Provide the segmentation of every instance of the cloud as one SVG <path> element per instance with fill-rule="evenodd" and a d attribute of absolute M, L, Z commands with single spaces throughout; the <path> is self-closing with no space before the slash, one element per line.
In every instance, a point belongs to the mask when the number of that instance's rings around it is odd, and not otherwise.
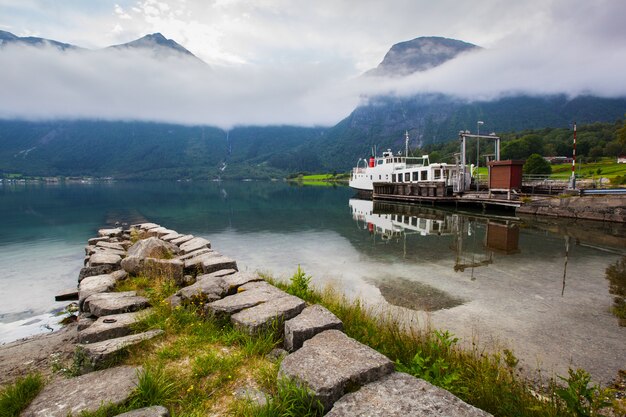
<path fill-rule="evenodd" d="M 224 67 L 212 68 L 179 54 L 166 57 L 142 49 L 87 51 L 61 51 L 51 47 L 9 46 L 0 51 L 4 64 L 0 68 L 0 77 L 3 81 L 3 92 L 0 98 L 0 117 L 38 119 L 61 118 L 81 118 L 164 121 L 173 123 L 214 125 L 227 128 L 240 124 L 299 124 L 303 125 L 334 124 L 357 104 L 358 97 L 336 92 L 341 90 L 332 67 L 310 66 L 280 68 Z"/>
<path fill-rule="evenodd" d="M 0 50 L 2 93 L 0 97 L 0 117 L 133 119 L 216 125 L 226 128 L 241 124 L 279 124 L 332 125 L 348 115 L 364 98 L 385 94 L 404 96 L 423 93 L 445 93 L 467 100 L 488 100 L 515 94 L 566 94 L 570 96 L 592 94 L 607 97 L 626 97 L 626 27 L 621 21 L 626 12 L 626 2 L 619 0 L 529 0 L 521 2 L 486 0 L 476 2 L 395 0 L 390 3 L 368 0 L 357 2 L 342 0 L 312 2 L 296 0 L 266 0 L 253 3 L 241 0 L 191 1 L 119 0 L 90 14 L 87 6 L 66 12 L 63 0 L 58 0 L 57 14 L 69 23 L 57 27 L 61 34 L 73 33 L 75 38 L 50 36 L 42 19 L 40 34 L 66 42 L 87 34 L 105 46 L 134 39 L 157 30 L 176 40 L 211 65 L 205 66 L 172 57 L 164 60 L 146 51 L 59 51 L 54 49 L 5 47 Z M 359 75 L 378 64 L 392 44 L 422 35 L 440 35 L 480 44 L 485 49 L 464 55 L 434 69 L 397 79 L 363 77 Z M 31 10 L 43 19 L 46 7 L 40 0 L 29 0 L 19 4 L 22 16 Z M 1 13 L 7 0 L 0 0 Z"/>

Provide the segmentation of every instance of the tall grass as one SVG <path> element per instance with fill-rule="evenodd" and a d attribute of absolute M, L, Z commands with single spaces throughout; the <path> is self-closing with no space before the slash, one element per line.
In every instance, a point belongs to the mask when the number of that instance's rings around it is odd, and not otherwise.
<path fill-rule="evenodd" d="M 12 384 L 4 388 L 0 392 L 0 417 L 17 417 L 30 403 L 38 394 L 44 386 L 44 381 L 40 374 L 30 374 L 24 377 L 16 379 Z"/>

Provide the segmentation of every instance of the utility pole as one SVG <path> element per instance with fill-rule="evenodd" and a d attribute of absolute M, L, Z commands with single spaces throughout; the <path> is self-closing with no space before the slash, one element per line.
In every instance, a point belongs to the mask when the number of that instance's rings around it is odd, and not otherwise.
<path fill-rule="evenodd" d="M 479 151 L 480 131 L 480 125 L 482 125 L 485 123 L 482 121 L 477 121 L 477 148 L 476 169 L 476 186 L 477 192 L 479 189 L 479 180 L 478 182 L 479 176 L 478 172 L 479 164 Z"/>
<path fill-rule="evenodd" d="M 571 189 L 576 189 L 575 162 L 576 164 L 576 122 L 574 122 L 573 127 L 573 145 L 572 170 L 569 187 Z"/>

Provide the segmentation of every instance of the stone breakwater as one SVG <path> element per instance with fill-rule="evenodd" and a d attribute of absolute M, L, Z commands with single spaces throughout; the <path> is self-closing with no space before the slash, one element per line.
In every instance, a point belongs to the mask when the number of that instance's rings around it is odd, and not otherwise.
<path fill-rule="evenodd" d="M 395 371 L 393 362 L 378 352 L 342 333 L 342 321 L 321 305 L 312 305 L 266 282 L 258 274 L 239 272 L 236 261 L 215 251 L 208 240 L 190 235 L 183 235 L 152 223 L 132 225 L 127 231 L 120 228 L 98 230 L 98 237 L 89 239 L 83 268 L 79 273 L 77 290 L 66 291 L 57 297 L 77 299 L 79 309 L 77 347 L 86 357 L 85 374 L 44 388 L 22 416 L 63 416 L 96 409 L 103 403 L 118 404 L 127 400 L 137 382 L 137 368 L 121 366 L 93 372 L 88 371 L 107 363 L 121 349 L 160 336 L 163 330 L 134 333 L 132 325 L 150 312 L 149 300 L 132 291 L 114 292 L 116 284 L 130 275 L 147 274 L 157 272 L 175 280 L 180 289 L 166 301 L 173 307 L 202 302 L 207 314 L 228 319 L 238 328 L 253 335 L 277 324 L 283 337 L 284 357 L 280 365 L 279 375 L 306 386 L 311 394 L 323 404 L 328 416 L 487 416 L 491 415 L 465 403 L 450 393 L 413 376 Z M 169 416 L 168 410 L 162 407 L 151 407 L 122 415 L 127 416 Z M 141 236 L 141 240 L 132 243 L 131 236 Z"/>
<path fill-rule="evenodd" d="M 568 218 L 575 219 L 596 220 L 608 222 L 626 223 L 626 196 L 615 195 L 613 196 L 591 196 L 549 197 L 540 199 L 527 203 L 516 209 L 516 214 L 524 214 Z"/>

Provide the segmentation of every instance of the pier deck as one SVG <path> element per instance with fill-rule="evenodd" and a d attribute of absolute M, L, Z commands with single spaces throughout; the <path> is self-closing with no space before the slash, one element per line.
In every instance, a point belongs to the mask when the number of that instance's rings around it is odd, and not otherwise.
<path fill-rule="evenodd" d="M 372 196 L 373 200 L 397 201 L 436 205 L 475 206 L 486 208 L 497 208 L 514 209 L 523 205 L 516 194 L 510 194 L 511 199 L 507 198 L 507 193 L 498 193 L 486 191 L 469 191 L 462 194 L 453 194 L 450 189 L 439 185 L 419 183 L 374 183 Z"/>

